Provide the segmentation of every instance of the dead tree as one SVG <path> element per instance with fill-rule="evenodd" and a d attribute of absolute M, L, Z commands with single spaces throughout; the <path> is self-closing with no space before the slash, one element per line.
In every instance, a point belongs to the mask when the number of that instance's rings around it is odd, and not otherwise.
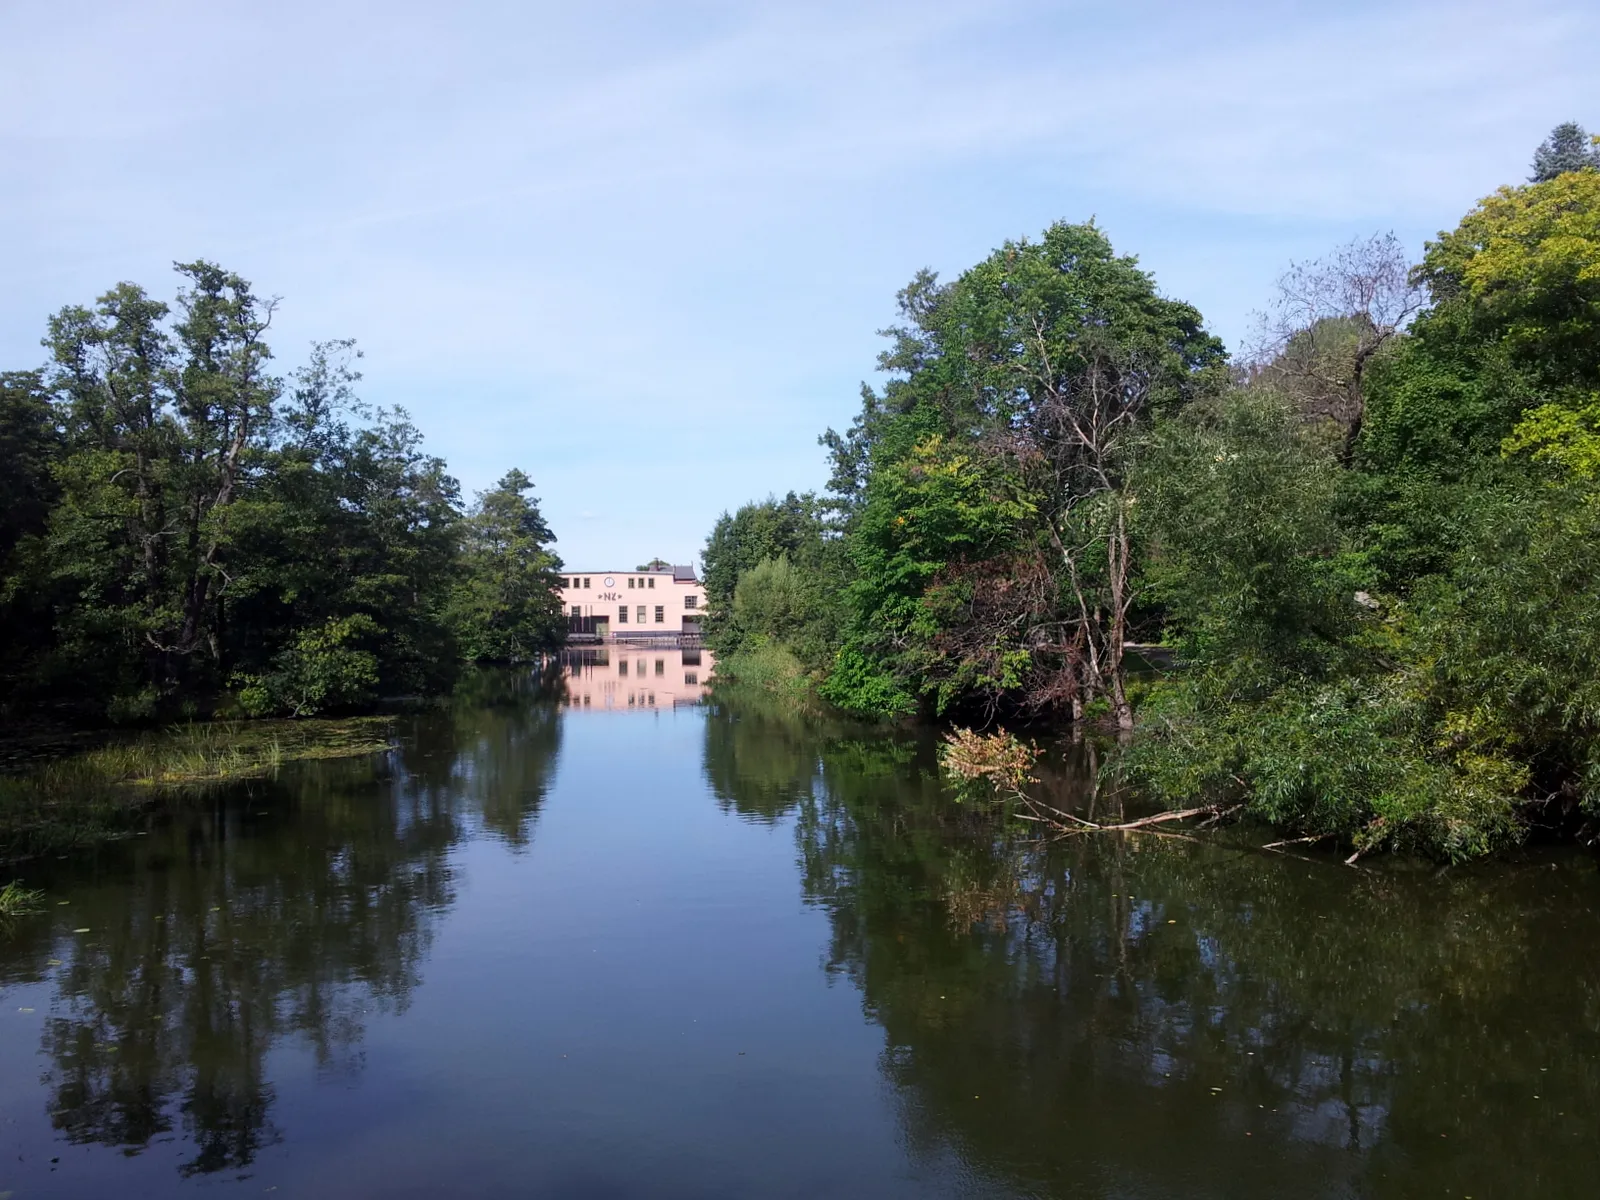
<path fill-rule="evenodd" d="M 1247 347 L 1247 371 L 1251 377 L 1283 388 L 1309 418 L 1329 420 L 1340 428 L 1341 460 L 1349 462 L 1365 421 L 1364 376 L 1373 359 L 1427 304 L 1427 290 L 1413 281 L 1410 265 L 1397 237 L 1392 233 L 1354 240 L 1323 259 L 1293 265 L 1278 279 L 1275 297 L 1266 313 L 1260 314 L 1254 344 Z"/>
<path fill-rule="evenodd" d="M 1149 411 L 1151 376 L 1135 358 L 1096 348 L 1081 369 L 1063 378 L 1041 373 L 1033 382 L 1030 419 L 1019 433 L 1024 468 L 1043 477 L 1039 491 L 1048 500 L 1043 525 L 1055 556 L 1063 603 L 1057 618 L 1032 632 L 1060 650 L 1080 679 L 1070 695 L 1078 716 L 1083 700 L 1105 696 L 1120 730 L 1131 730 L 1133 723 L 1123 663 L 1129 616 L 1135 599 L 1131 521 L 1133 498 L 1124 485 L 1134 435 Z"/>

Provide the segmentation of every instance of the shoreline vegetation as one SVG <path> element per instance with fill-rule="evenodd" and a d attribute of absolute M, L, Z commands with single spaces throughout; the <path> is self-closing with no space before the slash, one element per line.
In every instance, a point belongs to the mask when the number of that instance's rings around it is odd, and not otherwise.
<path fill-rule="evenodd" d="M 898 294 L 900 316 L 852 426 L 821 436 L 833 470 L 825 492 L 751 502 L 717 520 L 703 551 L 708 636 L 723 680 L 796 706 L 827 705 L 857 719 L 936 721 L 1003 739 L 1043 723 L 1106 736 L 1105 780 L 1170 813 L 1250 818 L 1280 832 L 1276 845 L 1336 844 L 1347 857 L 1394 850 L 1453 862 L 1489 855 L 1537 833 L 1590 843 L 1600 834 L 1600 378 L 1600 141 L 1567 123 L 1537 149 L 1532 177 L 1483 199 L 1411 263 L 1393 234 L 1360 239 L 1284 273 L 1249 345 L 1232 357 L 1195 307 L 1170 296 L 1092 220 L 1008 242 L 948 283 L 924 270 Z M 372 711 L 381 696 L 446 694 L 467 664 L 532 662 L 564 641 L 559 558 L 527 476 L 515 469 L 470 503 L 402 411 L 369 407 L 357 397 L 359 352 L 349 340 L 314 343 L 302 366 L 278 376 L 266 338 L 276 307 L 238 276 L 201 260 L 174 265 L 182 284 L 170 306 L 129 282 L 49 318 L 46 367 L 0 374 L 0 714 L 154 730 L 0 776 L 0 848 L 61 846 L 103 835 L 150 794 L 272 773 L 282 762 L 381 749 L 320 719 Z"/>
<path fill-rule="evenodd" d="M 132 735 L 113 735 L 102 744 L 40 755 L 33 746 L 0 748 L 6 771 L 0 774 L 0 862 L 51 853 L 120 836 L 165 800 L 197 794 L 214 787 L 272 776 L 289 763 L 357 757 L 386 752 L 393 746 L 394 717 L 370 716 L 344 719 L 254 720 L 187 724 Z"/>
<path fill-rule="evenodd" d="M 300 366 L 279 375 L 267 337 L 278 307 L 244 279 L 211 262 L 174 263 L 180 289 L 170 304 L 132 283 L 118 283 L 90 306 L 68 305 L 46 322 L 46 365 L 0 373 L 0 703 L 0 720 L 135 727 L 206 718 L 336 715 L 373 711 L 381 697 L 442 694 L 469 662 L 527 662 L 564 639 L 559 557 L 527 476 L 513 469 L 470 502 L 403 411 L 369 406 L 358 396 L 360 352 L 349 339 L 314 343 Z"/>
<path fill-rule="evenodd" d="M 1600 833 L 1600 443 L 1600 142 L 1568 122 L 1536 150 L 1531 177 L 1482 199 L 1411 261 L 1393 235 L 1374 234 L 1285 271 L 1249 345 L 1231 357 L 1195 308 L 1169 296 L 1091 220 L 1008 242 L 949 282 L 922 271 L 899 294 L 900 316 L 850 429 L 821 436 L 833 469 L 826 492 L 755 501 L 721 516 L 706 540 L 707 631 L 722 677 L 788 698 L 814 697 L 861 718 L 932 720 L 1004 734 L 1042 721 L 1115 735 L 1104 778 L 1167 811 L 1238 815 L 1278 830 L 1276 845 L 1336 845 L 1345 859 L 1391 850 L 1454 862 L 1489 855 L 1536 834 L 1594 844 Z M 1140 644 L 1163 648 L 1172 661 L 1157 672 L 1131 660 Z"/>

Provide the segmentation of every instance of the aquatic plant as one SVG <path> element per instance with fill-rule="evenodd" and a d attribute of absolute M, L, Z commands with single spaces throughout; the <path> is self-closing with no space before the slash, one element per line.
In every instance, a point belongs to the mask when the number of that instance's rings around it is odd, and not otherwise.
<path fill-rule="evenodd" d="M 9 918 L 33 913 L 41 910 L 43 892 L 23 887 L 19 881 L 13 881 L 0 888 L 0 918 Z"/>
<path fill-rule="evenodd" d="M 167 792 L 181 792 L 272 775 L 288 762 L 351 757 L 380 752 L 390 746 L 388 718 L 358 718 L 345 720 L 211 722 L 179 726 L 58 758 L 15 774 L 0 776 L 0 856 L 36 853 L 108 837 Z"/>

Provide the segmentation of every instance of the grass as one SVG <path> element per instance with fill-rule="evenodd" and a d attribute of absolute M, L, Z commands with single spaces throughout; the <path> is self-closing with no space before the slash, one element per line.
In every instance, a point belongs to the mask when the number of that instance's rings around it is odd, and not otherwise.
<path fill-rule="evenodd" d="M 391 745 L 389 718 L 333 720 L 225 722 L 184 725 L 34 763 L 0 777 L 0 857 L 15 857 L 52 851 L 114 835 L 163 795 L 273 775 L 288 762 L 361 756 L 382 751 Z"/>
<path fill-rule="evenodd" d="M 745 687 L 771 693 L 797 701 L 809 698 L 812 692 L 811 683 L 801 662 L 786 646 L 775 642 L 759 642 L 718 659 L 716 667 L 716 677 L 724 682 L 731 681 Z"/>
<path fill-rule="evenodd" d="M 8 918 L 30 914 L 40 911 L 42 907 L 43 893 L 23 887 L 20 882 L 14 881 L 0 888 L 0 918 Z"/>

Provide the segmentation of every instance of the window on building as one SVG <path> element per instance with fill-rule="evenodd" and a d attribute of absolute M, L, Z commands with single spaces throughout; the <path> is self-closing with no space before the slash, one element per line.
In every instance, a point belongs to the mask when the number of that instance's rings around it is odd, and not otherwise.
<path fill-rule="evenodd" d="M 648 582 L 647 586 L 652 589 L 654 588 L 655 584 L 655 577 L 648 577 Z"/>
<path fill-rule="evenodd" d="M 686 672 L 684 678 L 685 684 L 691 686 L 696 686 L 698 683 L 698 672 Z"/>
<path fill-rule="evenodd" d="M 635 582 L 633 577 L 628 577 L 627 586 L 631 589 L 635 586 Z"/>
<path fill-rule="evenodd" d="M 664 676 L 664 660 L 660 658 L 656 659 L 654 664 L 655 668 L 655 674 L 658 676 Z"/>
<path fill-rule="evenodd" d="M 582 618 L 582 609 L 581 605 L 572 605 L 571 608 L 570 614 L 572 618 Z"/>
<path fill-rule="evenodd" d="M 627 623 L 629 619 L 629 609 L 627 605 L 620 605 L 619 610 L 618 623 Z"/>
<path fill-rule="evenodd" d="M 637 607 L 637 622 L 642 624 L 647 622 L 647 611 L 646 606 L 642 605 Z"/>
<path fill-rule="evenodd" d="M 697 609 L 698 596 L 694 594 L 686 594 L 684 598 L 684 607 L 687 609 Z"/>
<path fill-rule="evenodd" d="M 591 586 L 590 577 L 583 577 L 583 583 L 582 585 L 584 589 L 589 589 Z"/>
<path fill-rule="evenodd" d="M 625 660 L 619 660 L 618 667 L 618 673 L 619 677 L 627 677 L 628 673 L 628 662 Z"/>
<path fill-rule="evenodd" d="M 665 606 L 659 605 L 655 607 L 655 623 L 665 623 L 665 618 L 664 614 L 665 610 Z"/>

